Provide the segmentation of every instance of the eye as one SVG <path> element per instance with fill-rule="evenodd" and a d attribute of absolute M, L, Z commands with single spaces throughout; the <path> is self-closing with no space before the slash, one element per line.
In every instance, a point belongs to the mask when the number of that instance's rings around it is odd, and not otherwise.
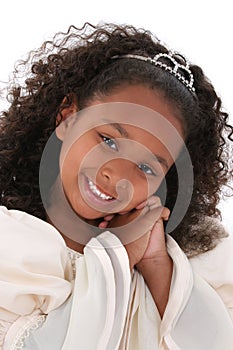
<path fill-rule="evenodd" d="M 111 138 L 107 137 L 103 135 L 100 135 L 101 138 L 104 143 L 110 148 L 116 151 L 118 151 L 118 148 L 116 142 Z"/>
<path fill-rule="evenodd" d="M 155 172 L 151 169 L 152 168 L 145 164 L 138 164 L 138 168 L 144 172 L 144 173 L 148 175 L 152 175 L 156 176 Z"/>

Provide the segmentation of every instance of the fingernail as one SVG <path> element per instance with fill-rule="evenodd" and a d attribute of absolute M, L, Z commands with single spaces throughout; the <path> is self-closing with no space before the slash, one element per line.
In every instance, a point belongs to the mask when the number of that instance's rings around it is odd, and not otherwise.
<path fill-rule="evenodd" d="M 108 221 L 109 221 L 114 217 L 114 213 L 113 215 L 108 215 L 103 218 Z"/>
<path fill-rule="evenodd" d="M 100 228 L 106 228 L 108 223 L 105 221 L 101 222 L 98 226 Z"/>

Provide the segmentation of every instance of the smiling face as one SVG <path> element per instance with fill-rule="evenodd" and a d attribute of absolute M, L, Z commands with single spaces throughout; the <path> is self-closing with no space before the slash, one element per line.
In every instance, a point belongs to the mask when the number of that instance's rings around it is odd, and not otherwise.
<path fill-rule="evenodd" d="M 102 117 L 94 127 L 90 127 L 83 133 L 69 146 L 61 165 L 61 175 L 64 192 L 73 210 L 84 219 L 98 219 L 110 213 L 118 213 L 132 210 L 157 190 L 167 172 L 174 162 L 174 158 L 167 149 L 167 145 L 149 131 L 152 124 L 146 127 L 134 125 L 134 120 L 124 123 L 124 120 L 115 117 L 110 120 Z M 140 105 L 157 112 L 182 136 L 182 125 L 167 102 L 152 90 L 143 86 L 128 86 L 120 88 L 113 93 L 100 99 L 93 101 L 89 106 L 96 106 L 107 103 L 122 102 Z M 177 156 L 182 144 L 178 145 L 176 139 L 173 144 L 169 138 L 169 147 L 175 149 L 175 156 Z M 76 125 L 79 126 L 79 120 Z"/>

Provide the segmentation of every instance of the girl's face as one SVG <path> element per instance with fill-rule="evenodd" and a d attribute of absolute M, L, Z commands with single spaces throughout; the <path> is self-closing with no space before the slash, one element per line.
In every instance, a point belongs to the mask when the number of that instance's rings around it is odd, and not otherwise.
<path fill-rule="evenodd" d="M 144 128 L 120 121 L 115 120 L 108 123 L 99 124 L 83 133 L 69 148 L 62 163 L 61 175 L 64 192 L 73 210 L 81 217 L 88 220 L 101 218 L 110 213 L 123 213 L 131 210 L 144 201 L 157 190 L 167 172 L 175 161 L 164 144 L 159 139 Z M 157 112 L 171 124 L 182 137 L 183 135 L 181 122 L 176 118 L 171 106 L 154 91 L 141 85 L 119 88 L 113 93 L 89 104 L 90 107 L 101 104 L 115 102 L 123 102 L 140 105 L 151 109 Z M 177 156 L 182 144 L 178 145 L 174 142 Z M 173 140 L 169 140 L 171 146 Z"/>

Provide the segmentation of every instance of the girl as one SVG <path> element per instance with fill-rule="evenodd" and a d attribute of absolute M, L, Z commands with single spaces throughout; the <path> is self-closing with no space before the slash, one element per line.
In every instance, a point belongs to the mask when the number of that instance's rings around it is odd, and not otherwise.
<path fill-rule="evenodd" d="M 222 104 L 213 87 L 198 66 L 189 64 L 182 55 L 170 51 L 148 32 L 131 26 L 107 24 L 100 26 L 85 25 L 81 30 L 71 26 L 67 33 L 60 33 L 30 54 L 27 61 L 19 63 L 8 92 L 10 108 L 2 113 L 0 121 L 1 138 L 0 151 L 1 234 L 0 255 L 0 348 L 5 349 L 49 349 L 53 350 L 92 349 L 195 349 L 231 350 L 233 342 L 232 312 L 233 306 L 232 240 L 218 222 L 220 214 L 217 208 L 221 189 L 230 179 L 232 172 L 228 160 L 233 127 L 228 124 L 228 115 L 222 111 Z"/>

